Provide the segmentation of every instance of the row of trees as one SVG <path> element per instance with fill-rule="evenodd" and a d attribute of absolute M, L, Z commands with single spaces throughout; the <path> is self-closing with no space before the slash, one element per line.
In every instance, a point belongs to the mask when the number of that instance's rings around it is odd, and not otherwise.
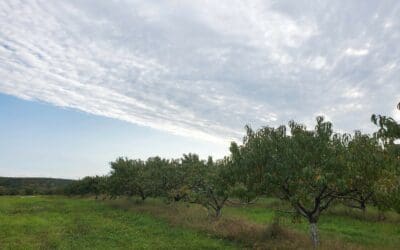
<path fill-rule="evenodd" d="M 78 195 L 89 194 L 97 196 L 102 195 L 108 196 L 111 199 L 121 196 L 139 196 L 143 201 L 148 197 L 164 197 L 173 202 L 180 201 L 184 201 L 198 203 L 207 208 L 210 216 L 219 217 L 223 207 L 229 196 L 232 195 L 232 187 L 236 184 L 235 179 L 232 173 L 231 161 L 227 158 L 215 162 L 210 156 L 207 161 L 200 159 L 197 154 L 186 154 L 180 159 L 169 160 L 158 157 L 152 157 L 144 161 L 137 159 L 119 158 L 110 163 L 111 170 L 108 176 L 102 176 L 86 177 L 70 185 L 65 189 L 65 193 L 69 195 Z"/>
<path fill-rule="evenodd" d="M 339 202 L 365 210 L 368 204 L 373 204 L 382 209 L 394 209 L 400 213 L 400 175 L 399 146 L 394 143 L 396 138 L 400 138 L 398 131 L 399 126 L 393 119 L 373 116 L 373 121 L 380 127 L 378 132 L 372 136 L 356 131 L 354 135 L 333 133 L 331 122 L 324 121 L 323 117 L 317 117 L 317 123 L 314 130 L 307 130 L 304 125 L 289 121 L 289 127 L 281 126 L 277 128 L 265 127 L 255 132 L 247 126 L 247 134 L 241 147 L 232 142 L 231 149 L 233 163 L 237 169 L 245 169 L 241 178 L 251 184 L 248 188 L 257 187 L 256 193 L 263 193 L 276 196 L 289 202 L 298 215 L 307 219 L 310 224 L 312 237 L 314 244 L 318 245 L 317 223 L 322 213 L 335 202 Z M 259 178 L 256 186 L 253 182 Z"/>
<path fill-rule="evenodd" d="M 183 155 L 181 159 L 169 160 L 154 156 L 145 161 L 120 158 L 111 163 L 111 172 L 106 176 L 86 177 L 65 189 L 68 194 L 83 194 L 106 195 L 111 198 L 123 195 L 138 195 L 143 200 L 150 196 L 167 198 L 172 201 L 184 201 L 198 203 L 206 207 L 210 215 L 219 217 L 224 206 L 230 197 L 238 198 L 245 203 L 250 202 L 258 196 L 265 195 L 277 197 L 288 202 L 297 216 L 302 216 L 310 223 L 311 235 L 315 246 L 319 243 L 317 225 L 320 216 L 333 204 L 339 202 L 349 206 L 364 210 L 371 204 L 383 210 L 392 209 L 400 213 L 400 148 L 395 142 L 400 138 L 400 125 L 393 119 L 383 116 L 372 116 L 372 120 L 378 127 L 378 131 L 372 135 L 363 134 L 357 130 L 353 135 L 334 133 L 330 122 L 326 121 L 321 117 L 317 117 L 315 128 L 309 131 L 304 125 L 291 121 L 288 126 L 264 127 L 255 131 L 247 126 L 245 136 L 241 145 L 233 142 L 230 147 L 230 156 L 215 162 L 210 156 L 206 162 L 194 154 Z"/>

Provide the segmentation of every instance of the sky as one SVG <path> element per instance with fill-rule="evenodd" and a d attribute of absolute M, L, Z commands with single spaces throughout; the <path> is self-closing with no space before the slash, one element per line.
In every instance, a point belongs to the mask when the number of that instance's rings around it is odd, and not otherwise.
<path fill-rule="evenodd" d="M 400 99 L 400 1 L 325 1 L 283 0 L 279 1 L 237 0 L 202 1 L 108 0 L 1 0 L 0 6 L 0 176 L 45 176 L 71 178 L 108 173 L 108 163 L 117 157 L 145 158 L 154 155 L 177 157 L 186 152 L 198 152 L 203 158 L 210 154 L 217 158 L 227 154 L 230 141 L 240 141 L 247 123 L 254 128 L 284 124 L 293 119 L 312 127 L 316 115 L 323 115 L 334 124 L 334 128 L 340 132 L 351 132 L 357 129 L 370 133 L 374 128 L 369 119 L 372 113 L 384 114 L 400 119 L 396 106 Z"/>

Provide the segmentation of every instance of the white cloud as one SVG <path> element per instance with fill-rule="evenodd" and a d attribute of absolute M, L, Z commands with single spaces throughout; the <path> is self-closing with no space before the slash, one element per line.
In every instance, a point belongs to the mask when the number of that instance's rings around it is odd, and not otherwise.
<path fill-rule="evenodd" d="M 400 22 L 398 2 L 377 7 L 378 3 L 361 5 L 340 1 L 310 4 L 306 1 L 150 1 L 111 1 L 87 0 L 55 1 L 34 0 L 30 1 L 0 1 L 0 92 L 26 99 L 45 101 L 58 106 L 72 108 L 95 114 L 123 120 L 177 134 L 220 142 L 241 138 L 244 124 L 251 124 L 255 127 L 285 123 L 290 119 L 309 121 L 322 110 L 341 129 L 351 130 L 358 127 L 367 127 L 370 113 L 390 113 L 397 100 L 395 94 L 400 92 L 398 63 L 400 56 L 400 32 L 391 26 L 390 32 L 381 28 L 389 22 L 396 23 Z"/>
<path fill-rule="evenodd" d="M 343 97 L 353 99 L 361 98 L 364 97 L 364 93 L 358 88 L 354 87 L 353 88 L 349 88 L 345 89 L 344 94 L 343 92 Z"/>
<path fill-rule="evenodd" d="M 387 29 L 392 28 L 393 24 L 392 22 L 391 24 L 390 20 L 388 23 L 387 21 L 384 25 L 384 28 Z"/>
<path fill-rule="evenodd" d="M 368 54 L 369 52 L 369 50 L 367 49 L 360 49 L 348 48 L 345 50 L 345 54 L 351 56 L 364 56 Z"/>
<path fill-rule="evenodd" d="M 315 69 L 318 70 L 323 69 L 326 65 L 326 58 L 320 56 L 316 56 L 318 57 L 313 58 L 309 61 L 310 67 Z"/>

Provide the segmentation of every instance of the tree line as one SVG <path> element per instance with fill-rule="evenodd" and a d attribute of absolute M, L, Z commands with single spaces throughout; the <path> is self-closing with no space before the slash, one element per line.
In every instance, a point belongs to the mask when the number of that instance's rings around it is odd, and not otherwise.
<path fill-rule="evenodd" d="M 365 211 L 368 206 L 374 206 L 382 211 L 389 210 L 400 212 L 400 145 L 396 144 L 396 140 L 400 139 L 400 124 L 390 117 L 373 115 L 371 120 L 377 127 L 377 131 L 371 135 L 356 131 L 352 134 L 334 132 L 332 123 L 317 116 L 315 127 L 311 130 L 302 124 L 290 121 L 287 126 L 265 127 L 255 130 L 246 125 L 246 133 L 241 144 L 232 142 L 230 146 L 230 155 L 216 161 L 210 157 L 206 160 L 201 160 L 197 154 L 185 154 L 179 159 L 166 159 L 158 157 L 151 157 L 144 161 L 139 159 L 119 158 L 110 163 L 112 169 L 108 175 L 102 176 L 86 177 L 67 186 L 65 193 L 69 195 L 82 195 L 87 194 L 114 199 L 119 196 L 139 196 L 143 201 L 148 197 L 163 197 L 172 202 L 179 201 L 198 203 L 206 208 L 210 216 L 217 218 L 221 216 L 223 208 L 229 199 L 240 200 L 241 203 L 249 203 L 261 196 L 276 197 L 285 201 L 292 206 L 294 216 L 303 217 L 309 222 L 311 237 L 315 246 L 319 244 L 317 224 L 322 214 L 331 206 L 339 203 Z"/>
<path fill-rule="evenodd" d="M 15 177 L 0 177 L 0 195 L 44 195 L 63 194 L 64 192 L 64 188 L 68 185 L 75 181 L 73 180 L 64 179 L 48 178 L 37 178 Z"/>

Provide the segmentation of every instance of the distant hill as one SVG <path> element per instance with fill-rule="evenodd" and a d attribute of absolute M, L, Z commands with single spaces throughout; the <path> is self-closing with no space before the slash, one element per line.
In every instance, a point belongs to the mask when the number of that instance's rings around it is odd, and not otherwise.
<path fill-rule="evenodd" d="M 47 194 L 55 194 L 62 193 L 63 188 L 74 181 L 69 179 L 47 178 L 43 178 L 11 177 L 0 177 L 0 195 L 24 195 Z"/>

